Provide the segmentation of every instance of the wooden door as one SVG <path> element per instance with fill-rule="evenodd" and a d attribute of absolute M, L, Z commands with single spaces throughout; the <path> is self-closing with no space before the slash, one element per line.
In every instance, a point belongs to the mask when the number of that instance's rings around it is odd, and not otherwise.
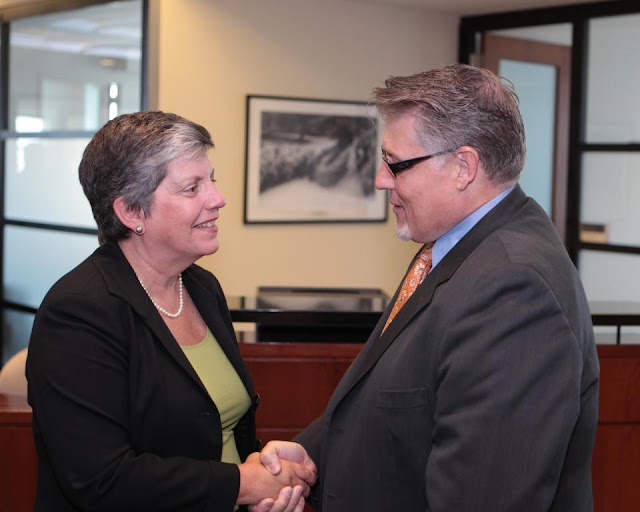
<path fill-rule="evenodd" d="M 484 33 L 483 44 L 483 66 L 499 74 L 500 62 L 506 60 L 548 65 L 554 67 L 556 71 L 555 127 L 553 155 L 552 188 L 551 193 L 552 199 L 550 215 L 562 239 L 565 240 L 568 163 L 569 117 L 569 103 L 571 71 L 571 48 L 566 46 L 517 38 L 513 38 Z"/>

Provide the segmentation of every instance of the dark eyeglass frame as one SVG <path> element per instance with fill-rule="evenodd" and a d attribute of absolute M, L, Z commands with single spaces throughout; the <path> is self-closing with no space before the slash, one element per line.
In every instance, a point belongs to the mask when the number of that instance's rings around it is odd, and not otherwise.
<path fill-rule="evenodd" d="M 388 156 L 382 148 L 382 159 L 394 177 L 400 173 L 409 169 L 419 163 L 435 157 L 444 155 L 455 151 L 459 148 L 456 147 L 431 154 L 406 160 L 392 163 L 388 162 Z"/>

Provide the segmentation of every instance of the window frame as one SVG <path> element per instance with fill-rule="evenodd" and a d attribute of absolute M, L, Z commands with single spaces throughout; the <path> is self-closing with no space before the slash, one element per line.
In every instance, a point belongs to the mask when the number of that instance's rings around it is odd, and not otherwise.
<path fill-rule="evenodd" d="M 458 58 L 460 63 L 470 63 L 478 44 L 478 35 L 485 31 L 568 23 L 572 25 L 571 97 L 570 102 L 569 127 L 568 182 L 566 200 L 567 212 L 565 229 L 567 250 L 574 264 L 578 265 L 579 251 L 590 250 L 640 255 L 640 244 L 636 246 L 586 242 L 580 240 L 580 218 L 582 165 L 583 155 L 589 152 L 640 152 L 640 144 L 619 144 L 611 143 L 603 144 L 587 143 L 585 139 L 586 115 L 586 74 L 588 58 L 589 23 L 592 19 L 640 13 L 640 4 L 630 0 L 619 0 L 615 2 L 600 2 L 548 8 L 544 8 L 477 16 L 463 17 L 460 24 Z"/>
<path fill-rule="evenodd" d="M 0 215 L 0 287 L 3 291 L 1 308 L 2 328 L 0 332 L 0 359 L 4 359 L 4 311 L 15 311 L 35 315 L 37 309 L 27 305 L 5 300 L 4 288 L 5 280 L 4 274 L 5 268 L 5 226 L 15 226 L 70 233 L 97 235 L 97 229 L 51 223 L 35 222 L 6 218 L 5 189 L 6 165 L 6 140 L 29 137 L 66 139 L 82 137 L 91 138 L 96 131 L 70 130 L 54 130 L 36 133 L 24 133 L 10 130 L 9 110 L 10 34 L 12 21 L 25 18 L 79 9 L 107 3 L 124 2 L 131 0 L 63 0 L 58 2 L 49 2 L 27 3 L 0 8 Z M 139 100 L 140 110 L 146 110 L 148 106 L 148 44 L 149 32 L 148 28 L 149 10 L 148 0 L 141 0 L 141 40 L 140 83 Z"/>

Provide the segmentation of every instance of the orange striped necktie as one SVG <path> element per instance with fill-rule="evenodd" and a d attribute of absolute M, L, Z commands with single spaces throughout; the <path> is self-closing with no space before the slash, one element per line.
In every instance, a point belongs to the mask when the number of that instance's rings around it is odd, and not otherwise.
<path fill-rule="evenodd" d="M 422 282 L 431 269 L 432 263 L 432 253 L 433 243 L 429 243 L 423 248 L 414 262 L 411 268 L 405 277 L 398 295 L 381 334 L 383 334 L 400 310 Z"/>

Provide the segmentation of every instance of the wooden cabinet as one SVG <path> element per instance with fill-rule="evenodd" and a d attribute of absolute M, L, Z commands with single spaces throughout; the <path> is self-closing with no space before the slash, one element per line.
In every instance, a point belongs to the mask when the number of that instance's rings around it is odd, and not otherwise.
<path fill-rule="evenodd" d="M 0 512 L 22 512 L 32 511 L 34 505 L 37 473 L 36 456 L 32 432 L 31 410 L 25 398 L 20 396 L 0 394 Z"/>
<path fill-rule="evenodd" d="M 257 424 L 258 436 L 264 443 L 272 439 L 289 440 L 322 413 L 334 389 L 352 361 L 362 348 L 362 344 L 270 343 L 256 343 L 248 344 L 240 343 L 240 350 L 254 382 L 255 391 L 261 395 L 260 404 L 257 411 Z"/>
<path fill-rule="evenodd" d="M 598 349 L 601 368 L 599 418 L 596 440 L 592 462 L 594 499 L 596 512 L 624 511 L 637 510 L 640 502 L 640 345 L 620 345 L 610 346 L 600 345 Z"/>
<path fill-rule="evenodd" d="M 334 388 L 361 348 L 359 344 L 240 343 L 240 349 L 255 383 L 256 391 L 262 395 L 257 415 L 258 436 L 264 441 L 272 439 L 290 439 L 322 412 Z M 599 422 L 593 458 L 593 485 L 596 512 L 636 510 L 640 501 L 640 486 L 637 479 L 640 474 L 640 346 L 621 345 L 609 346 L 598 346 L 601 370 Z M 33 509 L 36 480 L 36 459 L 31 427 L 31 412 L 24 398 L 0 394 L 0 511 L 25 512 Z"/>

